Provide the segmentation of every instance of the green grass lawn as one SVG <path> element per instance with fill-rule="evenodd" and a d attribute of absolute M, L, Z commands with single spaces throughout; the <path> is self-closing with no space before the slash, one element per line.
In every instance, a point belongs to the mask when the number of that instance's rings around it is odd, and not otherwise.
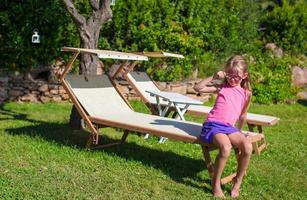
<path fill-rule="evenodd" d="M 88 135 L 86 131 L 72 131 L 67 125 L 72 105 L 67 103 L 33 104 L 6 103 L 0 106 L 0 199 L 211 199 L 211 193 L 210 180 L 202 158 L 201 148 L 197 145 L 184 143 L 176 141 L 168 141 L 163 144 L 158 144 L 158 138 L 154 137 L 146 140 L 136 134 L 130 134 L 125 145 L 99 150 L 89 151 L 84 148 Z M 248 174 L 244 181 L 240 199 L 307 199 L 307 106 L 305 102 L 292 105 L 252 105 L 250 112 L 273 115 L 281 118 L 280 123 L 274 127 L 264 128 L 269 148 L 259 156 L 253 155 Z M 102 135 L 100 139 L 101 143 L 106 143 L 121 137 L 122 130 L 107 128 L 101 130 Z M 235 160 L 233 154 L 224 173 L 228 173 L 235 169 Z M 136 102 L 132 102 L 133 107 L 142 112 L 146 111 L 143 104 Z M 187 119 L 202 122 L 202 117 L 187 116 Z M 231 183 L 224 187 L 228 197 L 231 187 Z"/>

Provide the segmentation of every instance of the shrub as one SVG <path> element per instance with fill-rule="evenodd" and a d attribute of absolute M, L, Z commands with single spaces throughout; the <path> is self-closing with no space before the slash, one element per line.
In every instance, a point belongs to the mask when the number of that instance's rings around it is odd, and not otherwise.
<path fill-rule="evenodd" d="M 259 53 L 256 57 L 255 62 L 249 62 L 250 68 L 252 81 L 253 97 L 253 101 L 255 102 L 268 104 L 269 103 L 274 103 L 283 102 L 286 100 L 291 99 L 297 90 L 291 83 L 291 67 L 295 61 L 290 57 L 285 57 L 281 59 L 269 55 L 265 53 Z"/>
<path fill-rule="evenodd" d="M 306 40 L 307 32 L 307 5 L 304 0 L 294 1 L 291 5 L 287 1 L 283 1 L 282 6 L 275 6 L 272 12 L 267 12 L 263 15 L 262 22 L 266 28 L 266 31 L 262 35 L 263 40 L 266 42 L 273 42 L 277 44 L 285 50 L 290 52 L 297 53 L 306 54 L 307 46 Z"/>
<path fill-rule="evenodd" d="M 172 80 L 185 78 L 191 74 L 193 68 L 197 67 L 202 75 L 208 75 L 220 66 L 210 66 L 207 64 L 218 63 L 227 56 L 236 52 L 246 52 L 254 48 L 254 44 L 257 34 L 258 19 L 257 14 L 259 5 L 251 1 L 223 1 L 215 2 L 208 0 L 182 0 L 178 1 L 172 0 L 146 0 L 142 1 L 134 0 L 129 0 L 125 1 L 118 1 L 113 10 L 113 20 L 102 30 L 101 35 L 104 39 L 98 44 L 102 48 L 109 48 L 127 51 L 167 51 L 180 53 L 186 56 L 185 60 L 173 60 L 167 63 L 170 67 L 163 70 L 157 70 L 155 77 L 160 80 Z M 144 64 L 144 68 L 153 68 L 153 63 Z M 205 58 L 213 58 L 217 60 L 205 62 Z"/>
<path fill-rule="evenodd" d="M 99 40 L 98 48 L 125 51 L 165 51 L 183 54 L 186 59 L 167 59 L 164 64 L 166 67 L 155 71 L 154 80 L 167 81 L 182 79 L 190 76 L 193 70 L 198 69 L 200 76 L 208 76 L 222 68 L 226 58 L 234 54 L 256 54 L 256 64 L 251 63 L 251 72 L 254 83 L 254 100 L 261 103 L 278 102 L 283 101 L 291 96 L 296 91 L 291 85 L 289 65 L 293 62 L 292 57 L 285 57 L 280 60 L 258 52 L 267 42 L 275 42 L 285 50 L 302 54 L 306 53 L 306 37 L 307 33 L 306 20 L 306 5 L 303 0 L 292 1 L 288 3 L 284 0 L 282 6 L 275 5 L 271 11 L 267 10 L 261 12 L 261 1 L 243 0 L 216 1 L 206 0 L 118 0 L 113 8 L 113 20 L 104 25 Z M 81 46 L 78 32 L 69 15 L 65 10 L 61 0 L 47 1 L 30 0 L 26 1 L 16 1 L 2 0 L 0 10 L 0 66 L 12 69 L 26 69 L 44 64 L 50 64 L 61 55 L 60 48 L 64 46 Z M 88 0 L 75 0 L 75 4 L 80 13 L 88 17 L 91 9 Z M 160 60 L 150 58 L 150 62 L 144 62 L 140 65 L 143 70 L 152 71 Z M 41 42 L 38 46 L 31 43 L 32 30 L 37 27 L 41 36 Z M 266 25 L 267 30 L 260 35 L 258 29 L 260 21 Z M 106 66 L 111 61 L 106 61 Z"/>
<path fill-rule="evenodd" d="M 60 0 L 50 1 L 45 1 L 31 0 L 19 2 L 13 1 L 5 0 L 1 2 L 0 19 L 1 28 L 0 31 L 0 66 L 11 69 L 25 70 L 29 68 L 44 64 L 49 64 L 59 56 L 61 47 L 65 45 L 78 46 L 78 35 L 76 30 L 62 4 Z M 39 44 L 32 44 L 31 39 L 33 31 L 36 27 L 39 31 L 41 43 Z"/>

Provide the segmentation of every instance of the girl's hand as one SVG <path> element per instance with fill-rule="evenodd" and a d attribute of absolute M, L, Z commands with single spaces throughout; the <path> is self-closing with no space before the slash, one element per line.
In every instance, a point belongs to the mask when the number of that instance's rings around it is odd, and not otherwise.
<path fill-rule="evenodd" d="M 217 79 L 221 80 L 225 79 L 226 74 L 225 73 L 224 71 L 218 71 L 218 72 L 214 74 L 213 79 Z"/>
<path fill-rule="evenodd" d="M 214 75 L 207 78 L 199 82 L 194 86 L 194 90 L 198 92 L 209 93 L 215 93 L 219 91 L 224 83 L 225 77 L 225 73 L 224 71 L 220 71 L 214 74 Z"/>

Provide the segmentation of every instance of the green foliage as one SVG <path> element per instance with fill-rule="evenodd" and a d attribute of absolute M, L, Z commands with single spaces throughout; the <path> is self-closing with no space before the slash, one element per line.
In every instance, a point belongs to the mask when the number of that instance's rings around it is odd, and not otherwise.
<path fill-rule="evenodd" d="M 255 63 L 251 62 L 250 67 L 252 81 L 253 97 L 253 102 L 264 103 L 274 103 L 283 102 L 288 99 L 291 99 L 298 90 L 291 84 L 291 67 L 294 62 L 290 57 L 286 57 L 282 59 L 277 58 L 266 53 L 261 53 L 256 56 Z"/>
<path fill-rule="evenodd" d="M 227 1 L 215 2 L 208 0 L 182 0 L 178 1 L 172 0 L 148 0 L 144 1 L 132 0 L 126 1 L 117 1 L 116 5 L 113 10 L 113 17 L 112 21 L 108 23 L 101 33 L 103 41 L 98 44 L 102 48 L 109 48 L 127 51 L 167 51 L 180 53 L 186 56 L 185 60 L 178 60 L 168 61 L 169 67 L 165 70 L 157 70 L 155 77 L 160 80 L 173 80 L 188 77 L 196 67 L 204 74 L 208 75 L 221 66 L 209 66 L 205 59 L 209 57 L 218 59 L 210 63 L 218 63 L 220 59 L 235 52 L 245 52 L 251 50 L 254 46 L 253 42 L 257 35 L 257 13 L 258 6 L 251 1 Z M 151 63 L 145 65 L 145 68 L 150 68 L 154 65 Z"/>
<path fill-rule="evenodd" d="M 76 30 L 62 4 L 60 0 L 52 1 L 47 1 L 31 0 L 19 2 L 6 0 L 1 2 L 0 17 L 0 22 L 1 26 L 0 33 L 0 65 L 6 68 L 24 70 L 38 65 L 49 64 L 59 56 L 60 48 L 65 45 L 78 46 L 79 44 L 76 38 L 78 35 Z M 31 39 L 33 32 L 36 27 L 39 31 L 41 43 L 39 44 L 32 44 Z"/>
<path fill-rule="evenodd" d="M 163 51 L 183 54 L 186 59 L 165 59 L 164 68 L 156 70 L 154 74 L 154 79 L 162 81 L 178 80 L 189 77 L 194 70 L 198 70 L 200 77 L 208 76 L 222 68 L 226 59 L 234 54 L 248 54 L 256 57 L 258 61 L 254 67 L 262 70 L 254 72 L 260 74 L 264 82 L 254 82 L 254 97 L 257 102 L 276 102 L 283 101 L 293 93 L 290 84 L 288 66 L 293 61 L 272 59 L 267 55 L 257 53 L 269 42 L 274 42 L 288 53 L 306 54 L 307 16 L 306 12 L 307 8 L 304 0 L 283 1 L 278 4 L 274 1 L 230 0 L 226 1 L 196 0 L 117 0 L 116 5 L 112 6 L 113 14 L 113 19 L 105 25 L 101 31 L 98 47 L 102 49 L 106 49 L 132 52 L 137 51 Z M 78 32 L 68 13 L 64 10 L 64 6 L 61 0 L 47 1 L 32 0 L 22 1 L 16 1 L 2 0 L 0 8 L 0 64 L 1 68 L 24 70 L 46 64 L 50 64 L 62 54 L 59 49 L 64 46 L 81 46 Z M 91 12 L 91 8 L 88 0 L 77 0 L 73 2 L 81 15 L 88 18 Z M 151 58 L 149 62 L 142 62 L 140 66 L 143 70 L 152 71 L 160 61 Z M 38 28 L 41 39 L 41 44 L 31 44 L 31 37 L 35 28 Z M 266 31 L 262 32 L 257 31 L 259 27 L 266 27 Z M 273 73 L 272 68 L 276 69 L 273 76 L 268 75 Z M 280 88 L 280 80 L 285 90 Z"/>
<path fill-rule="evenodd" d="M 291 5 L 287 1 L 283 1 L 282 6 L 275 6 L 272 12 L 265 12 L 262 19 L 262 24 L 265 24 L 266 30 L 262 36 L 265 42 L 273 42 L 277 44 L 284 50 L 293 52 L 294 53 L 305 53 L 306 55 L 307 49 L 307 11 L 306 13 L 307 7 L 306 1 L 302 0 L 293 2 Z"/>

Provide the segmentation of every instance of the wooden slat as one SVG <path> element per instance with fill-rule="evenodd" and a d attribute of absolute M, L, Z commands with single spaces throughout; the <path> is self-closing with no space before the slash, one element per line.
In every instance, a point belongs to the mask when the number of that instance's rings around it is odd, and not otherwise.
<path fill-rule="evenodd" d="M 144 52 L 135 52 L 135 54 L 149 56 L 147 57 L 156 58 L 184 58 L 184 56 L 180 54 L 171 53 L 165 52 L 148 52 L 142 51 Z"/>
<path fill-rule="evenodd" d="M 248 123 L 252 125 L 268 126 L 272 126 L 276 125 L 279 121 L 280 119 L 277 117 L 265 115 L 249 113 L 247 113 L 247 123 Z M 212 107 L 207 106 L 203 106 L 203 108 L 199 106 L 199 108 L 194 107 L 190 106 L 187 111 L 187 113 L 193 114 L 196 115 L 200 115 L 207 116 L 212 108 Z"/>
<path fill-rule="evenodd" d="M 92 49 L 76 48 L 68 47 L 64 47 L 63 46 L 62 51 L 71 52 L 78 52 L 78 51 L 82 53 L 96 54 L 99 58 L 108 58 L 112 59 L 129 60 L 142 60 L 147 61 L 148 59 L 148 57 L 147 56 L 130 53 L 120 52 L 116 51 L 104 50 Z"/>
<path fill-rule="evenodd" d="M 134 131 L 142 133 L 149 133 L 153 135 L 167 137 L 171 139 L 176 140 L 192 143 L 197 143 L 198 141 L 197 137 L 191 135 L 173 134 L 169 132 L 165 131 L 160 131 L 146 127 L 141 124 L 138 126 L 129 124 L 124 122 L 125 121 L 117 122 L 111 121 L 111 120 L 94 117 L 90 117 L 90 120 L 95 123 L 102 124 L 104 124 L 108 126 L 122 128 L 122 129 L 126 129 L 132 131 Z"/>
<path fill-rule="evenodd" d="M 72 57 L 65 68 L 61 76 L 60 77 L 60 81 L 63 81 L 65 77 L 71 68 L 73 64 L 78 56 L 80 52 L 81 51 L 75 51 L 74 55 Z"/>

